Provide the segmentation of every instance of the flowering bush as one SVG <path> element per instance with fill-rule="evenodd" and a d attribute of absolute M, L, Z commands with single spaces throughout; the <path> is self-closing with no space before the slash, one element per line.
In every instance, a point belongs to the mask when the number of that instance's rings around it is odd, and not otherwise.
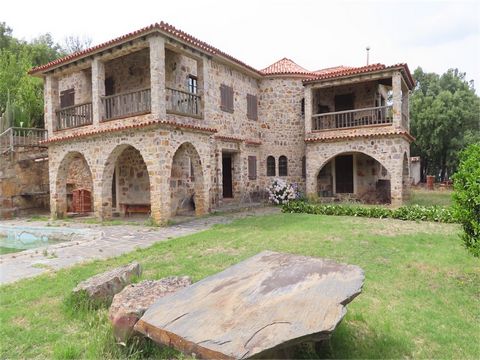
<path fill-rule="evenodd" d="M 298 188 L 296 184 L 288 184 L 285 180 L 277 178 L 273 180 L 272 184 L 266 189 L 268 193 L 270 201 L 275 204 L 287 204 L 289 201 L 297 199 L 299 197 Z"/>

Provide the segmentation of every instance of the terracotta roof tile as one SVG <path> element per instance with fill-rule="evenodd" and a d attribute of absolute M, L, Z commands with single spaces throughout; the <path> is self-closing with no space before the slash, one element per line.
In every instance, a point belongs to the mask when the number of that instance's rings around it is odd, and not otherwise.
<path fill-rule="evenodd" d="M 301 75 L 308 75 L 313 76 L 315 73 L 308 70 L 302 67 L 291 60 L 287 58 L 284 58 L 263 69 L 260 72 L 265 75 L 283 75 L 287 74 L 292 75 L 292 74 Z"/>
<path fill-rule="evenodd" d="M 378 63 L 360 67 L 339 67 L 339 69 L 322 73 L 317 74 L 317 75 L 303 81 L 305 83 L 309 83 L 316 82 L 321 80 L 344 77 L 368 73 L 397 68 L 403 71 L 408 81 L 411 88 L 413 88 L 415 84 L 414 80 L 410 72 L 408 67 L 406 63 L 401 63 L 389 66 L 382 64 Z"/>
<path fill-rule="evenodd" d="M 207 132 L 214 133 L 218 131 L 213 128 L 208 128 L 199 126 L 184 124 L 166 120 L 153 120 L 145 123 L 120 126 L 112 128 L 95 130 L 78 134 L 75 134 L 51 138 L 47 140 L 41 142 L 41 144 L 46 144 L 66 141 L 74 139 L 86 137 L 94 135 L 102 134 L 127 130 L 147 127 L 157 125 L 164 125 L 187 129 L 197 130 L 203 132 Z"/>
<path fill-rule="evenodd" d="M 342 140 L 360 138 L 364 137 L 366 138 L 370 137 L 387 136 L 398 135 L 406 137 L 412 143 L 415 139 L 408 131 L 391 128 L 392 129 L 379 130 L 369 133 L 340 133 L 332 131 L 325 132 L 321 133 L 311 133 L 315 136 L 305 138 L 305 142 L 329 142 L 337 140 Z"/>
<path fill-rule="evenodd" d="M 66 56 L 55 60 L 43 65 L 32 68 L 29 72 L 29 74 L 41 73 L 63 63 L 67 63 L 83 57 L 103 50 L 108 48 L 125 42 L 132 39 L 157 31 L 166 33 L 173 37 L 190 44 L 212 55 L 217 55 L 236 63 L 249 70 L 261 75 L 259 71 L 228 54 L 186 33 L 169 24 L 162 21 L 124 35 L 92 47 Z"/>

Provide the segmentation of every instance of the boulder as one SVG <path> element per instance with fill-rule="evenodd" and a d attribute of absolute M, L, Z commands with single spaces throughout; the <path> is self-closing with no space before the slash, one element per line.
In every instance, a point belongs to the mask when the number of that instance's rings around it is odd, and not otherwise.
<path fill-rule="evenodd" d="M 124 287 L 131 283 L 132 277 L 139 277 L 141 274 L 141 268 L 139 263 L 134 262 L 124 266 L 119 267 L 107 272 L 96 275 L 78 284 L 73 291 L 74 296 L 81 293 L 86 293 L 90 301 L 95 305 L 104 304 L 109 305 L 111 302 L 115 294 L 119 293 Z"/>
<path fill-rule="evenodd" d="M 265 251 L 181 290 L 170 296 L 160 299 L 148 309 L 135 326 L 135 330 L 147 336 L 159 344 L 173 347 L 183 352 L 200 358 L 229 359 L 291 357 L 290 348 L 307 343 L 311 345 L 319 343 L 329 337 L 346 313 L 346 305 L 361 292 L 365 273 L 358 266 L 342 264 L 325 259 Z"/>
<path fill-rule="evenodd" d="M 114 296 L 109 312 L 109 318 L 112 323 L 116 339 L 120 342 L 126 342 L 133 334 L 133 327 L 149 307 L 159 299 L 172 294 L 179 290 L 191 284 L 191 278 L 186 276 L 182 277 L 174 276 L 156 280 L 147 280 L 126 286 L 121 292 Z"/>

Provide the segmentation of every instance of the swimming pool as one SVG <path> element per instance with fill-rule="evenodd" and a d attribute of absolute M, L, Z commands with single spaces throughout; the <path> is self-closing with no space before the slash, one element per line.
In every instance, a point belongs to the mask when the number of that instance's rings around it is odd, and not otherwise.
<path fill-rule="evenodd" d="M 0 255 L 9 253 L 13 253 L 59 243 L 73 240 L 86 233 L 84 229 L 59 228 L 51 227 L 33 227 L 23 226 L 19 227 L 5 226 L 0 225 Z"/>

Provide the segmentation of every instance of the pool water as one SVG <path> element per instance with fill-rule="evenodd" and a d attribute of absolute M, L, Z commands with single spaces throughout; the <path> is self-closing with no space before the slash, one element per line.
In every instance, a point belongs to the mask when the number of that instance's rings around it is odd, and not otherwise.
<path fill-rule="evenodd" d="M 26 250 L 60 243 L 71 240 L 82 231 L 75 229 L 48 228 L 42 227 L 8 227 L 0 225 L 0 255 L 4 254 L 20 252 Z"/>

